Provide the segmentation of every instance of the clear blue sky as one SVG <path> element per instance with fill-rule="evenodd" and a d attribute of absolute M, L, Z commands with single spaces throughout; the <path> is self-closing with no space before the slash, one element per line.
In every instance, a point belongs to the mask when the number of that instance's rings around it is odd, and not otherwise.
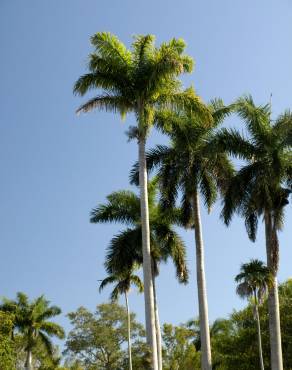
<path fill-rule="evenodd" d="M 54 303 L 62 307 L 64 314 L 82 305 L 91 309 L 108 298 L 109 290 L 100 295 L 97 290 L 97 280 L 105 276 L 102 265 L 105 249 L 110 239 L 122 227 L 89 224 L 90 209 L 105 200 L 106 195 L 115 190 L 128 188 L 128 171 L 137 157 L 136 143 L 128 143 L 124 134 L 131 119 L 122 124 L 118 116 L 104 113 L 93 113 L 77 117 L 73 112 L 83 100 L 72 95 L 73 82 L 85 71 L 87 53 L 91 51 L 89 37 L 97 31 L 112 31 L 129 46 L 134 34 L 155 33 L 159 42 L 175 37 L 183 37 L 188 45 L 187 52 L 196 59 L 196 71 L 185 79 L 186 84 L 193 83 L 205 101 L 220 96 L 227 104 L 243 93 L 251 92 L 257 103 L 266 103 L 273 92 L 273 114 L 277 114 L 286 108 L 292 108 L 292 1 L 252 0 L 193 1 L 155 0 L 140 1 L 56 0 L 0 0 L 0 42 L 1 46 L 0 71 L 0 100 L 1 104 L 0 133 L 1 188 L 0 195 L 0 243 L 1 247 L 0 270 L 0 294 L 13 298 L 17 291 L 23 291 L 34 297 L 43 293 Z M 233 279 L 241 263 L 252 257 L 264 258 L 263 228 L 259 229 L 259 239 L 252 245 L 247 238 L 242 221 L 236 218 L 228 231 L 218 218 L 219 203 L 210 216 L 203 212 L 203 222 L 206 251 L 206 269 L 211 320 L 225 315 L 244 304 L 236 297 Z M 162 321 L 179 323 L 199 314 L 194 279 L 194 241 L 192 232 L 181 232 L 187 245 L 191 280 L 188 286 L 178 286 L 172 265 L 163 266 L 158 282 L 158 298 Z M 281 253 L 280 282 L 292 275 L 291 221 L 292 213 L 290 205 L 287 210 L 286 227 L 281 236 Z M 144 320 L 143 298 L 132 293 L 131 306 L 138 314 L 139 320 Z M 153 131 L 149 146 L 164 140 Z M 68 320 L 64 316 L 59 320 L 68 328 Z"/>

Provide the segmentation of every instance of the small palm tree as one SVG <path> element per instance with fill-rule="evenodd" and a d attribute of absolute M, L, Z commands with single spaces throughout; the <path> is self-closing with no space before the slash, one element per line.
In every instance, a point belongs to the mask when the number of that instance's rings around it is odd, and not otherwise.
<path fill-rule="evenodd" d="M 269 288 L 273 287 L 273 276 L 268 268 L 264 264 L 262 261 L 256 260 L 251 260 L 250 262 L 241 265 L 240 272 L 235 278 L 236 283 L 238 283 L 236 290 L 237 294 L 242 298 L 252 298 L 252 301 L 254 309 L 254 314 L 257 324 L 258 341 L 259 351 L 260 364 L 261 370 L 264 370 L 264 365 L 262 349 L 261 332 L 259 312 L 258 307 L 262 303 L 264 298 L 267 294 Z"/>
<path fill-rule="evenodd" d="M 159 145 L 147 153 L 147 167 L 149 171 L 157 168 L 162 196 L 162 208 L 165 210 L 174 208 L 180 189 L 182 193 L 180 225 L 188 228 L 194 228 L 195 235 L 197 280 L 200 323 L 200 334 L 202 346 L 202 369 L 207 370 L 212 369 L 207 299 L 204 257 L 204 250 L 199 199 L 201 194 L 209 212 L 217 196 L 217 187 L 223 190 L 229 177 L 233 174 L 233 168 L 225 153 L 219 152 L 210 144 L 214 137 L 217 128 L 224 118 L 230 112 L 230 108 L 225 107 L 220 99 L 213 101 L 209 108 L 213 118 L 212 125 L 206 121 L 203 125 L 196 113 L 187 107 L 179 112 L 165 111 L 158 112 L 155 118 L 156 125 L 171 138 L 170 146 Z M 138 183 L 138 165 L 136 164 L 132 170 L 131 183 Z"/>
<path fill-rule="evenodd" d="M 142 265 L 143 260 L 141 236 L 140 199 L 134 192 L 128 191 L 119 191 L 111 194 L 107 197 L 108 203 L 100 205 L 91 211 L 91 222 L 95 223 L 110 222 L 116 222 L 125 224 L 129 227 L 117 235 L 111 240 L 110 245 L 108 249 L 105 263 L 107 271 L 110 275 L 118 273 L 124 270 L 131 270 L 135 266 Z M 159 264 L 166 261 L 170 258 L 174 263 L 178 280 L 182 283 L 186 283 L 188 279 L 188 270 L 186 264 L 186 253 L 184 244 L 180 237 L 175 231 L 172 225 L 177 219 L 179 212 L 178 210 L 168 210 L 167 214 L 163 212 L 157 201 L 157 180 L 155 179 L 148 184 L 149 202 L 150 238 L 151 244 L 151 270 L 153 282 L 154 294 L 155 322 L 159 368 L 162 368 L 162 347 L 158 308 L 156 292 L 156 279 L 159 273 Z"/>
<path fill-rule="evenodd" d="M 184 54 L 185 44 L 182 39 L 173 39 L 167 43 L 163 43 L 159 48 L 154 45 L 154 36 L 150 35 L 136 37 L 132 45 L 132 50 L 128 50 L 118 38 L 110 33 L 102 32 L 94 35 L 90 40 L 95 50 L 90 55 L 88 64 L 89 72 L 78 79 L 74 87 L 74 92 L 82 96 L 93 89 L 100 89 L 98 95 L 81 106 L 77 112 L 87 112 L 95 109 L 118 112 L 124 117 L 129 111 L 135 114 L 137 121 L 137 126 L 131 131 L 133 136 L 137 139 L 139 148 L 140 188 L 141 215 L 143 254 L 143 271 L 145 295 L 146 328 L 147 340 L 152 353 L 152 365 L 154 370 L 158 369 L 156 350 L 153 284 L 151 270 L 150 239 L 146 165 L 145 150 L 146 140 L 153 122 L 154 113 L 161 106 L 170 106 L 178 108 L 188 103 L 198 112 L 207 119 L 211 119 L 210 115 L 192 89 L 181 93 L 178 76 L 185 72 L 191 72 L 193 65 L 193 60 Z"/>
<path fill-rule="evenodd" d="M 55 336 L 61 339 L 65 336 L 63 328 L 57 324 L 47 320 L 60 314 L 62 310 L 58 307 L 49 305 L 50 302 L 41 296 L 30 302 L 26 294 L 19 292 L 21 293 L 17 293 L 16 301 L 5 299 L 4 300 L 0 307 L 0 311 L 13 313 L 15 318 L 14 323 L 14 330 L 18 331 L 22 336 L 25 344 L 26 357 L 25 370 L 32 370 L 32 351 L 39 342 L 43 344 L 46 349 L 49 356 L 53 357 L 53 345 L 50 337 Z"/>
<path fill-rule="evenodd" d="M 128 299 L 128 294 L 132 285 L 135 285 L 140 293 L 144 292 L 143 291 L 143 284 L 138 276 L 133 274 L 133 271 L 128 269 L 118 274 L 112 274 L 103 280 L 102 281 L 99 288 L 100 291 L 106 287 L 109 284 L 117 283 L 116 284 L 111 294 L 112 301 L 116 301 L 120 295 L 124 294 L 125 299 L 127 314 L 128 341 L 129 370 L 132 370 L 132 364 L 131 341 L 131 321 L 129 304 Z"/>
<path fill-rule="evenodd" d="M 244 160 L 245 164 L 231 180 L 225 195 L 222 216 L 227 226 L 236 212 L 244 218 L 248 235 L 251 240 L 255 242 L 259 217 L 263 217 L 265 228 L 267 265 L 274 277 L 273 287 L 269 291 L 268 301 L 271 355 L 271 370 L 283 370 L 278 290 L 277 275 L 279 263 L 279 249 L 278 232 L 282 229 L 284 220 L 284 207 L 289 203 L 288 198 L 291 191 L 292 165 L 292 113 L 288 110 L 274 121 L 271 120 L 271 105 L 256 106 L 251 96 L 246 96 L 237 100 L 234 106 L 237 112 L 244 122 L 247 131 L 245 136 L 233 129 L 224 129 L 217 137 L 217 143 L 223 150 L 227 150 L 231 155 Z"/>

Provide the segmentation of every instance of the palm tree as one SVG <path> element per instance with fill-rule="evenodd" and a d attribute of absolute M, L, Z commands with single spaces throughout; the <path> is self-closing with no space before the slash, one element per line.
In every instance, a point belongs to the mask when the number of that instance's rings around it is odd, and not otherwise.
<path fill-rule="evenodd" d="M 187 103 L 207 119 L 211 118 L 201 102 L 192 89 L 181 92 L 178 77 L 181 73 L 191 72 L 193 65 L 192 59 L 184 54 L 185 44 L 182 39 L 173 39 L 167 43 L 162 43 L 160 47 L 155 47 L 154 36 L 150 35 L 136 37 L 132 45 L 132 49 L 128 50 L 118 38 L 110 33 L 103 32 L 95 34 L 90 40 L 95 50 L 89 57 L 89 72 L 78 79 L 74 87 L 74 92 L 82 96 L 92 89 L 100 89 L 99 94 L 81 106 L 76 112 L 86 112 L 96 109 L 120 113 L 123 117 L 129 112 L 135 113 L 137 125 L 131 132 L 138 142 L 140 177 L 139 181 L 140 187 L 140 193 L 142 229 L 144 293 L 145 303 L 145 312 L 147 341 L 152 352 L 152 368 L 157 370 L 155 326 L 153 284 L 151 270 L 150 239 L 145 148 L 147 136 L 153 123 L 153 117 L 156 109 L 161 106 L 170 106 L 178 108 Z"/>
<path fill-rule="evenodd" d="M 116 284 L 111 294 L 112 301 L 116 301 L 120 295 L 124 294 L 126 306 L 127 314 L 128 341 L 129 370 L 132 370 L 132 365 L 131 342 L 131 321 L 129 305 L 128 298 L 128 294 L 130 290 L 131 285 L 133 284 L 137 287 L 139 292 L 142 293 L 143 291 L 143 284 L 138 276 L 133 274 L 133 270 L 128 269 L 118 274 L 110 274 L 107 278 L 103 279 L 100 285 L 99 290 L 100 291 L 109 284 L 116 283 Z"/>
<path fill-rule="evenodd" d="M 247 137 L 233 129 L 224 129 L 217 137 L 217 144 L 232 155 L 244 160 L 246 164 L 238 172 L 230 182 L 225 198 L 222 216 L 228 226 L 235 212 L 244 218 L 248 235 L 251 240 L 255 242 L 258 224 L 258 220 L 262 215 L 265 225 L 266 248 L 267 258 L 267 266 L 273 274 L 274 281 L 273 286 L 269 291 L 268 301 L 271 355 L 271 370 L 283 370 L 281 341 L 280 320 L 277 276 L 279 261 L 279 250 L 278 231 L 282 229 L 284 218 L 284 208 L 287 203 L 291 189 L 284 186 L 291 181 L 292 167 L 292 113 L 288 110 L 274 121 L 271 120 L 271 110 L 270 105 L 260 106 L 255 105 L 251 96 L 246 96 L 237 100 L 235 106 L 238 113 L 245 123 L 247 133 Z"/>
<path fill-rule="evenodd" d="M 158 177 L 160 181 L 162 196 L 162 205 L 163 209 L 173 208 L 178 197 L 178 191 L 182 190 L 181 205 L 181 215 L 180 220 L 181 226 L 194 228 L 196 248 L 196 261 L 201 343 L 202 353 L 202 369 L 207 370 L 212 369 L 209 327 L 205 274 L 204 253 L 199 196 L 200 192 L 209 211 L 216 199 L 218 186 L 223 190 L 227 180 L 234 171 L 226 155 L 222 152 L 217 152 L 210 143 L 218 126 L 229 112 L 230 108 L 225 107 L 222 101 L 218 99 L 213 101 L 209 108 L 214 121 L 202 123 L 195 112 L 187 107 L 179 112 L 165 111 L 159 112 L 155 118 L 157 126 L 171 138 L 170 146 L 159 145 L 147 153 L 147 166 L 148 170 L 158 169 Z M 133 167 L 131 179 L 132 183 L 138 183 L 138 164 Z"/>
<path fill-rule="evenodd" d="M 264 370 L 264 365 L 262 349 L 261 332 L 259 312 L 258 308 L 267 294 L 269 288 L 273 286 L 273 277 L 269 269 L 265 266 L 263 262 L 258 260 L 251 260 L 250 262 L 241 265 L 240 272 L 235 278 L 236 283 L 238 283 L 236 290 L 237 294 L 242 298 L 253 298 L 254 314 L 257 324 L 258 341 L 259 351 L 260 364 L 261 370 Z"/>
<path fill-rule="evenodd" d="M 92 210 L 91 215 L 91 222 L 95 223 L 108 222 L 116 222 L 125 224 L 128 228 L 121 232 L 112 239 L 107 252 L 106 261 L 106 267 L 107 271 L 110 275 L 125 270 L 130 270 L 135 266 L 142 265 L 143 261 L 141 234 L 140 199 L 136 194 L 130 191 L 120 191 L 110 194 L 107 198 L 108 202 L 99 206 Z M 159 369 L 162 369 L 162 348 L 160 324 L 156 292 L 156 279 L 159 273 L 159 263 L 167 261 L 170 257 L 174 263 L 178 280 L 182 283 L 186 283 L 188 279 L 188 272 L 186 264 L 186 256 L 185 247 L 182 240 L 172 227 L 172 223 L 177 219 L 178 210 L 168 210 L 166 215 L 157 203 L 157 180 L 153 179 L 148 185 L 149 202 L 150 237 L 151 243 L 151 269 L 153 281 L 154 295 L 156 337 L 158 346 L 158 357 Z"/>
<path fill-rule="evenodd" d="M 49 305 L 50 302 L 41 296 L 30 302 L 27 296 L 23 293 L 19 292 L 15 301 L 6 299 L 1 303 L 0 310 L 4 312 L 9 312 L 13 314 L 15 318 L 14 323 L 14 330 L 17 330 L 22 335 L 25 345 L 26 357 L 25 370 L 32 370 L 32 351 L 38 343 L 42 343 L 48 354 L 53 358 L 53 345 L 50 337 L 55 336 L 61 339 L 65 336 L 63 328 L 57 324 L 47 320 L 60 314 L 62 310 L 58 307 Z"/>

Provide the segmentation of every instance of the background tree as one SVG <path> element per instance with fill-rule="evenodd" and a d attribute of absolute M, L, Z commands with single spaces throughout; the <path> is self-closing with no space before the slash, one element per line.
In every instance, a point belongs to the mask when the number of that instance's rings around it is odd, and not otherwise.
<path fill-rule="evenodd" d="M 32 357 L 33 349 L 39 344 L 43 345 L 48 355 L 49 356 L 53 357 L 54 353 L 54 348 L 50 337 L 55 336 L 61 339 L 65 336 L 64 331 L 60 325 L 47 320 L 58 315 L 62 312 L 58 306 L 50 306 L 50 302 L 41 296 L 30 302 L 27 296 L 23 293 L 17 293 L 16 301 L 5 299 L 4 300 L 0 307 L 0 311 L 11 313 L 14 315 L 14 325 L 13 329 L 17 332 L 21 334 L 22 341 L 26 354 L 25 369 L 32 370 Z"/>
<path fill-rule="evenodd" d="M 137 266 L 142 265 L 143 259 L 141 237 L 140 199 L 136 194 L 130 191 L 119 191 L 111 194 L 107 197 L 108 203 L 100 205 L 94 209 L 91 214 L 91 222 L 95 223 L 110 222 L 116 222 L 125 224 L 128 228 L 117 235 L 112 239 L 107 252 L 106 261 L 106 268 L 109 274 L 114 274 L 133 269 L 133 266 Z M 155 312 L 155 322 L 158 350 L 159 367 L 162 368 L 162 352 L 161 337 L 158 308 L 156 292 L 156 278 L 159 273 L 159 264 L 171 258 L 175 266 L 178 280 L 183 283 L 186 283 L 188 279 L 188 272 L 186 264 L 186 255 L 184 243 L 172 225 L 177 219 L 179 214 L 179 210 L 173 209 L 168 209 L 167 213 L 163 212 L 157 201 L 157 182 L 154 178 L 148 185 L 149 203 L 150 236 L 151 244 L 151 260 L 153 280 Z"/>
<path fill-rule="evenodd" d="M 158 176 L 161 188 L 163 209 L 173 208 L 179 196 L 179 189 L 182 193 L 181 202 L 181 225 L 187 228 L 191 227 L 195 230 L 197 280 L 202 350 L 202 369 L 207 370 L 212 369 L 206 285 L 203 241 L 200 208 L 200 192 L 209 211 L 216 199 L 218 186 L 223 189 L 227 180 L 233 172 L 232 166 L 224 152 L 217 151 L 210 143 L 213 139 L 218 126 L 231 110 L 224 106 L 221 100 L 215 100 L 209 107 L 213 119 L 212 123 L 207 121 L 202 123 L 197 114 L 187 106 L 179 112 L 165 111 L 158 112 L 155 117 L 156 125 L 169 136 L 171 141 L 170 146 L 159 145 L 147 153 L 147 166 L 148 170 L 158 169 Z M 136 164 L 133 169 L 131 179 L 134 184 L 138 182 L 138 165 Z"/>
<path fill-rule="evenodd" d="M 90 39 L 95 51 L 89 56 L 89 72 L 78 79 L 74 87 L 74 92 L 82 96 L 92 89 L 102 89 L 100 93 L 79 108 L 77 112 L 87 112 L 95 109 L 118 112 L 123 116 L 132 111 L 136 116 L 137 124 L 132 133 L 137 138 L 139 150 L 140 186 L 141 217 L 143 254 L 143 273 L 144 279 L 146 324 L 147 340 L 152 352 L 154 370 L 158 370 L 155 326 L 153 284 L 151 270 L 150 239 L 145 148 L 147 136 L 152 125 L 155 111 L 160 105 L 178 107 L 188 102 L 193 108 L 204 116 L 210 119 L 210 116 L 192 90 L 182 93 L 180 89 L 179 75 L 185 72 L 191 72 L 193 65 L 192 59 L 184 54 L 185 44 L 181 39 L 173 39 L 167 43 L 162 43 L 160 47 L 155 47 L 153 35 L 136 36 L 131 50 L 127 50 L 124 44 L 120 42 L 116 36 L 104 32 L 96 34 Z"/>
<path fill-rule="evenodd" d="M 254 316 L 257 323 L 258 341 L 259 354 L 260 364 L 261 370 L 264 370 L 264 363 L 262 349 L 261 331 L 259 314 L 258 307 L 262 302 L 268 291 L 268 289 L 272 287 L 273 283 L 273 277 L 269 269 L 264 265 L 262 261 L 256 260 L 252 260 L 248 263 L 242 264 L 240 269 L 240 273 L 235 277 L 235 280 L 238 284 L 236 290 L 237 294 L 242 298 L 252 298 L 252 302 L 254 309 Z"/>
<path fill-rule="evenodd" d="M 226 194 L 222 214 L 225 224 L 229 224 L 235 212 L 244 218 L 248 235 L 251 240 L 255 242 L 257 230 L 258 220 L 262 216 L 265 223 L 267 265 L 273 275 L 274 280 L 273 286 L 269 291 L 269 317 L 272 370 L 283 370 L 280 323 L 277 275 L 279 262 L 279 249 L 278 232 L 282 228 L 284 220 L 284 208 L 287 203 L 291 189 L 286 186 L 291 178 L 292 168 L 292 115 L 290 111 L 286 111 L 273 122 L 271 118 L 271 105 L 259 106 L 255 105 L 251 96 L 247 96 L 237 100 L 234 106 L 238 114 L 242 118 L 246 128 L 245 136 L 233 129 L 224 129 L 217 137 L 220 148 L 227 150 L 230 154 L 244 160 L 245 164 L 232 179 Z"/>
<path fill-rule="evenodd" d="M 133 271 L 128 269 L 115 275 L 114 274 L 110 275 L 101 282 L 99 289 L 101 291 L 106 285 L 115 283 L 116 284 L 111 294 L 112 301 L 116 301 L 120 295 L 125 295 L 125 301 L 127 313 L 128 343 L 129 369 L 132 370 L 132 362 L 131 339 L 131 322 L 129 304 L 128 299 L 128 295 L 130 291 L 131 285 L 135 285 L 140 293 L 144 292 L 143 291 L 143 284 L 138 276 L 133 274 Z"/>
<path fill-rule="evenodd" d="M 196 337 L 196 333 L 186 325 L 174 326 L 170 324 L 164 324 L 163 329 L 164 355 L 164 359 L 163 368 L 166 370 L 198 370 L 200 367 L 200 354 L 196 350 L 194 343 Z"/>
<path fill-rule="evenodd" d="M 0 362 L 2 370 L 15 370 L 16 358 L 16 352 L 14 343 L 12 339 L 12 334 L 14 322 L 14 317 L 12 314 L 0 311 Z"/>
<path fill-rule="evenodd" d="M 65 347 L 64 355 L 75 360 L 79 360 L 81 365 L 87 370 L 120 370 L 125 363 L 127 364 L 124 368 L 125 370 L 129 367 L 127 352 L 123 349 L 123 345 L 127 342 L 128 335 L 127 322 L 127 313 L 125 308 L 115 303 L 103 304 L 97 306 L 96 312 L 92 313 L 83 307 L 80 307 L 77 311 L 68 314 L 73 329 L 69 332 Z M 135 347 L 137 341 L 141 342 L 144 336 L 144 331 L 142 325 L 135 320 L 135 315 L 131 312 L 131 333 L 134 340 L 133 347 Z M 141 357 L 144 355 L 141 351 Z"/>

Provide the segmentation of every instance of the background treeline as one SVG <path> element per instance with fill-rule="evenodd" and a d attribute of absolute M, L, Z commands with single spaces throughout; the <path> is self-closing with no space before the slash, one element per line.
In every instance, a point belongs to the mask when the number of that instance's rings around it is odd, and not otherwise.
<path fill-rule="evenodd" d="M 67 336 L 62 355 L 57 345 L 48 346 L 40 339 L 35 341 L 32 348 L 33 368 L 40 370 L 125 370 L 129 368 L 126 345 L 127 341 L 127 313 L 125 308 L 115 303 L 106 303 L 97 306 L 96 312 L 91 312 L 82 306 L 76 311 L 68 314 L 72 328 Z M 258 369 L 257 333 L 252 302 L 246 308 L 234 312 L 226 319 L 216 319 L 210 327 L 210 331 L 213 354 L 213 368 L 220 370 L 254 370 Z M 162 328 L 163 348 L 163 368 L 167 370 L 193 370 L 200 369 L 200 348 L 199 321 L 191 320 L 180 325 L 164 324 Z M 26 320 L 26 327 L 17 328 L 14 315 L 2 310 L 0 314 L 0 356 L 1 370 L 15 370 L 24 368 L 28 344 L 27 335 L 30 320 Z M 280 301 L 284 368 L 288 370 L 292 369 L 292 280 L 289 280 L 279 286 L 279 293 Z M 145 331 L 142 325 L 137 322 L 134 312 L 131 316 L 132 355 L 133 369 L 149 369 L 150 360 L 148 348 L 145 342 Z M 269 356 L 269 337 L 267 304 L 266 300 L 259 308 L 261 322 L 264 360 L 266 369 L 270 369 Z M 43 327 L 48 329 L 51 325 L 47 322 Z M 33 306 L 37 300 L 27 303 Z"/>

